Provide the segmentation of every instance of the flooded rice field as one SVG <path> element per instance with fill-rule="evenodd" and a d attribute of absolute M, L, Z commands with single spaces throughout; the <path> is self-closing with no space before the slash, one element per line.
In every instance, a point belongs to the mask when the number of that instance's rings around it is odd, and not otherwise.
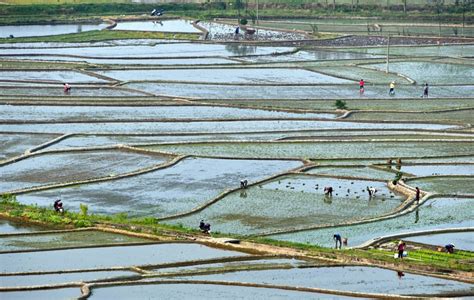
<path fill-rule="evenodd" d="M 107 83 L 108 81 L 95 77 L 84 74 L 84 73 L 68 71 L 0 71 L 0 81 L 38 81 L 42 82 L 73 83 Z"/>
<path fill-rule="evenodd" d="M 403 74 L 421 84 L 427 82 L 430 84 L 437 84 L 441 83 L 446 84 L 474 84 L 474 66 L 427 62 L 395 62 L 390 65 L 390 71 Z M 378 69 L 385 70 L 386 64 L 376 64 L 374 65 L 367 65 Z"/>
<path fill-rule="evenodd" d="M 402 166 L 400 170 L 402 172 L 412 174 L 416 176 L 435 176 L 442 175 L 440 176 L 447 175 L 467 175 L 474 176 L 474 165 L 461 164 L 453 165 L 439 165 L 433 164 L 435 165 L 420 165 Z"/>
<path fill-rule="evenodd" d="M 112 59 L 104 58 L 100 59 L 80 57 L 62 56 L 31 56 L 27 55 L 25 56 L 7 56 L 2 58 L 12 60 L 44 61 L 59 62 L 80 62 L 92 64 L 115 65 L 139 65 L 143 66 L 154 65 L 211 65 L 234 64 L 239 64 L 239 61 L 222 58 L 194 58 L 172 59 L 155 58 L 149 59 L 141 58 L 143 59 Z"/>
<path fill-rule="evenodd" d="M 427 190 L 443 194 L 474 194 L 474 176 L 456 177 L 446 177 L 440 176 L 438 177 L 432 177 L 416 179 L 411 179 L 406 183 L 412 186 L 419 186 L 423 190 Z"/>
<path fill-rule="evenodd" d="M 319 245 L 325 247 L 334 247 L 334 241 L 332 237 L 336 233 L 348 238 L 348 247 L 354 247 L 362 244 L 365 242 L 377 237 L 411 232 L 415 231 L 472 226 L 472 220 L 474 217 L 474 203 L 473 199 L 442 198 L 435 198 L 427 201 L 416 210 L 407 214 L 398 217 L 380 221 L 357 225 L 347 226 L 341 226 L 333 228 L 320 229 L 268 236 L 273 239 L 303 243 L 307 243 Z"/>
<path fill-rule="evenodd" d="M 380 180 L 392 180 L 395 176 L 395 172 L 389 167 L 383 169 L 379 169 L 368 167 L 337 167 L 324 166 L 320 167 L 316 167 L 306 172 L 312 174 L 324 175 L 343 176 L 357 177 L 366 178 L 370 178 Z"/>
<path fill-rule="evenodd" d="M 4 26 L 0 26 L 0 31 L 1 33 L 0 38 L 6 38 L 12 35 L 15 37 L 45 36 L 57 35 L 64 34 L 77 33 L 94 30 L 102 30 L 108 25 L 104 23 L 102 24 L 68 24 L 46 25 L 24 25 Z"/>
<path fill-rule="evenodd" d="M 196 69 L 164 70 L 160 71 L 152 70 L 132 70 L 100 71 L 96 73 L 122 81 L 170 81 L 191 82 L 222 83 L 257 84 L 287 84 L 291 83 L 306 84 L 328 84 L 349 83 L 350 81 L 343 79 L 332 77 L 322 74 L 301 69 L 253 69 L 248 68 L 244 69 Z"/>
<path fill-rule="evenodd" d="M 150 20 L 148 21 L 119 21 L 113 30 L 121 30 L 144 31 L 171 32 L 188 33 L 203 33 L 192 25 L 192 21 L 184 20 L 162 20 L 154 21 Z"/>
<path fill-rule="evenodd" d="M 58 233 L 35 235 L 21 235 L 0 237 L 0 247 L 1 251 L 8 251 L 29 250 L 55 248 L 67 248 L 93 246 L 106 244 L 111 245 L 116 244 L 153 242 L 149 240 L 123 235 L 97 231 L 79 231 L 77 232 Z"/>
<path fill-rule="evenodd" d="M 24 300 L 33 299 L 43 300 L 54 299 L 72 299 L 77 298 L 81 296 L 81 291 L 79 287 L 75 288 L 61 288 L 55 289 L 33 290 L 14 291 L 6 292 L 2 292 L 2 296 L 4 296 L 10 299 L 26 299 Z"/>
<path fill-rule="evenodd" d="M 439 294 L 453 292 L 453 293 L 468 294 L 472 293 L 473 287 L 472 285 L 455 281 L 406 273 L 404 273 L 403 281 L 399 279 L 395 271 L 371 267 L 356 267 L 349 266 L 345 267 L 329 267 L 280 270 L 246 271 L 218 274 L 198 276 L 193 277 L 194 279 L 209 280 L 220 280 L 285 285 L 312 287 L 317 287 L 327 289 L 369 293 L 399 294 L 408 295 Z"/>
<path fill-rule="evenodd" d="M 188 158 L 169 168 L 117 180 L 100 183 L 83 185 L 77 187 L 58 189 L 22 195 L 18 196 L 19 202 L 45 206 L 50 205 L 52 199 L 60 194 L 64 202 L 65 209 L 78 210 L 80 203 L 86 203 L 92 212 L 109 214 L 124 212 L 134 215 L 162 217 L 185 212 L 190 210 L 209 201 L 227 189 L 239 188 L 240 181 L 244 178 L 251 182 L 261 180 L 273 174 L 284 172 L 302 165 L 299 161 L 265 160 L 240 160 L 196 158 Z"/>
<path fill-rule="evenodd" d="M 27 106 L 23 105 L 19 106 L 4 105 L 0 106 L 2 111 L 4 120 L 8 120 L 21 122 L 22 120 L 37 121 L 52 121 L 56 122 L 73 121 L 112 120 L 120 119 L 124 120 L 163 119 L 169 120 L 190 119 L 238 119 L 279 118 L 283 119 L 300 118 L 317 118 L 332 119 L 336 117 L 336 114 L 323 113 L 296 113 L 265 110 L 233 108 L 227 107 L 197 106 L 156 106 L 152 107 L 94 106 Z"/>
<path fill-rule="evenodd" d="M 92 30 L 90 42 L 84 42 L 86 34 L 33 38 L 41 42 L 16 43 L 16 37 L 0 45 L 0 216 L 0 299 L 50 299 L 88 297 L 98 299 L 150 298 L 263 299 L 330 299 L 355 296 L 380 298 L 404 295 L 434 297 L 472 297 L 472 231 L 458 232 L 472 226 L 474 216 L 473 187 L 474 163 L 472 117 L 474 93 L 472 45 L 443 45 L 471 41 L 452 37 L 394 37 L 387 73 L 386 37 L 373 35 L 351 36 L 310 41 L 316 36 L 296 31 L 290 27 L 311 31 L 308 21 L 262 22 L 285 30 L 258 29 L 254 34 L 245 34 L 245 26 L 236 37 L 235 26 L 202 19 L 195 28 L 190 20 L 137 20 L 129 15 L 111 31 L 98 31 L 106 25 L 0 26 L 3 35 L 25 36 L 54 35 Z M 368 29 L 369 19 L 343 20 L 339 22 L 318 19 L 318 26 L 351 32 Z M 452 24 L 388 24 L 381 20 L 385 30 L 453 31 Z M 398 234 L 406 235 L 410 253 L 403 262 L 393 260 L 392 245 Z M 404 183 L 431 194 L 417 203 L 414 192 L 392 183 L 401 171 Z M 205 41 L 175 40 L 181 36 L 200 35 L 199 25 L 210 31 Z M 454 254 L 435 251 L 449 242 L 457 246 Z M 61 199 L 66 213 L 53 212 L 54 200 Z M 340 250 L 334 250 L 336 233 L 347 241 Z M 211 224 L 210 234 L 198 228 L 200 221 Z M 429 83 L 429 97 L 422 97 L 424 82 Z M 456 233 L 433 234 L 442 229 L 455 229 Z M 62 84 L 70 83 L 73 89 L 65 95 Z M 395 95 L 389 95 L 389 83 L 395 81 Z M 324 187 L 333 187 L 332 197 L 324 194 Z M 141 38 L 165 35 L 173 40 Z M 383 245 L 371 241 L 389 235 Z M 365 82 L 363 94 L 358 88 L 361 77 Z M 106 41 L 112 36 L 129 37 Z M 368 193 L 369 188 L 376 189 L 375 196 Z M 38 285 L 48 285 L 48 289 L 39 290 Z M 432 245 L 419 248 L 416 243 Z M 419 230 L 426 235 L 413 236 Z"/>
<path fill-rule="evenodd" d="M 20 222 L 10 221 L 11 220 L 0 219 L 0 234 L 19 233 L 33 232 L 38 231 L 46 230 L 49 228 L 37 226 L 29 224 L 25 224 Z"/>
<path fill-rule="evenodd" d="M 11 158 L 22 154 L 26 151 L 32 148 L 47 142 L 55 138 L 59 137 L 59 135 L 45 134 L 32 134 L 24 133 L 26 134 L 8 133 L 0 133 L 0 160 Z"/>
<path fill-rule="evenodd" d="M 291 99 L 299 100 L 306 99 L 357 99 L 361 98 L 366 99 L 419 98 L 422 93 L 422 87 L 418 86 L 405 86 L 401 85 L 397 87 L 395 97 L 388 94 L 388 86 L 366 86 L 363 97 L 360 98 L 358 84 L 344 85 L 293 86 L 265 86 L 217 85 L 208 84 L 204 85 L 198 84 L 164 83 L 129 83 L 124 86 L 127 87 L 144 91 L 155 94 L 182 97 L 189 97 L 201 99 Z M 436 98 L 470 97 L 474 92 L 474 86 L 470 85 L 466 86 L 432 86 L 430 90 L 430 97 Z M 300 101 L 296 104 L 304 105 L 305 101 Z M 193 77 L 193 79 L 198 81 L 199 77 Z M 280 101 L 275 101 L 276 105 Z"/>
<path fill-rule="evenodd" d="M 324 155 L 325 159 L 336 158 L 386 158 L 409 157 L 442 156 L 447 152 L 460 155 L 472 153 L 472 143 L 468 142 L 450 142 L 446 141 L 434 142 L 426 142 L 406 141 L 402 143 L 386 141 L 388 142 L 326 142 L 266 143 L 208 143 L 186 144 L 164 145 L 145 147 L 145 148 L 182 154 L 207 155 L 215 156 L 222 155 L 234 157 L 257 157 L 261 158 L 272 157 L 284 157 L 319 158 Z M 347 152 L 348 147 L 352 150 Z"/>
<path fill-rule="evenodd" d="M 209 221 L 217 231 L 227 233 L 236 233 L 245 235 L 292 228 L 297 228 L 302 226 L 331 225 L 358 220 L 388 213 L 398 207 L 405 198 L 394 194 L 387 187 L 384 182 L 365 181 L 306 176 L 299 176 L 283 177 L 248 189 L 244 191 L 237 191 L 198 213 L 184 218 L 174 220 L 173 223 L 181 223 L 191 227 L 202 219 Z M 366 190 L 367 187 L 372 187 L 378 190 L 376 197 L 370 198 Z M 332 186 L 334 190 L 332 197 L 325 196 L 323 189 L 328 186 Z"/>
<path fill-rule="evenodd" d="M 198 244 L 190 243 L 171 243 L 167 244 L 162 244 L 135 246 L 124 246 L 93 248 L 58 250 L 31 252 L 0 254 L 0 272 L 5 273 L 39 271 L 50 271 L 99 268 L 110 268 L 116 266 L 130 266 L 168 263 L 180 261 L 187 261 L 201 259 L 219 258 L 246 255 L 239 252 L 217 249 Z"/>
<path fill-rule="evenodd" d="M 417 236 L 405 238 L 405 240 L 413 242 L 444 247 L 446 244 L 451 243 L 455 245 L 457 249 L 465 250 L 470 251 L 474 251 L 474 242 L 472 238 L 472 232 L 455 232 L 451 233 L 433 234 Z"/>
<path fill-rule="evenodd" d="M 54 284 L 85 281 L 106 280 L 112 278 L 124 278 L 136 275 L 134 272 L 120 271 L 107 271 L 105 272 L 85 272 L 73 273 L 53 274 L 37 275 L 15 276 L 2 276 L 0 279 L 0 286 L 5 287 L 13 287 L 26 286 L 41 285 Z M 57 299 L 66 299 L 64 294 L 56 298 Z M 34 292 L 29 292 L 32 297 Z M 75 294 L 74 298 L 78 296 Z"/>
<path fill-rule="evenodd" d="M 145 299 L 152 298 L 159 295 L 168 299 L 181 299 L 192 298 L 196 295 L 206 295 L 206 299 L 215 300 L 224 298 L 241 299 L 245 299 L 249 298 L 256 299 L 325 299 L 334 299 L 334 295 L 315 293 L 266 288 L 258 288 L 241 286 L 223 285 L 197 284 L 172 284 L 160 283 L 156 284 L 122 286 L 118 286 L 99 288 L 94 288 L 90 299 L 113 299 L 136 297 Z M 349 299 L 349 297 L 337 296 L 337 299 Z"/>
<path fill-rule="evenodd" d="M 67 55 L 79 57 L 100 58 L 161 58 L 165 57 L 169 58 L 198 57 L 213 57 L 222 56 L 227 57 L 231 56 L 252 55 L 268 55 L 276 53 L 287 52 L 295 49 L 291 47 L 274 47 L 233 44 L 229 45 L 192 43 L 161 43 L 153 45 L 125 45 L 115 46 L 93 47 L 52 48 L 32 48 L 10 49 L 0 49 L 0 56 L 10 56 L 38 54 L 43 55 Z"/>
<path fill-rule="evenodd" d="M 74 85 L 67 96 L 94 97 L 129 97 L 146 96 L 145 93 L 128 89 L 124 89 L 117 87 L 94 87 L 78 86 Z M 31 88 L 31 86 L 23 87 L 0 87 L 0 96 L 39 96 L 43 97 L 58 96 L 65 96 L 62 84 L 58 83 L 51 87 L 41 86 Z"/>
<path fill-rule="evenodd" d="M 125 173 L 163 163 L 167 159 L 158 155 L 141 154 L 125 151 L 111 150 L 109 151 L 94 151 L 63 153 L 56 153 L 32 156 L 18 162 L 4 166 L 0 168 L 0 191 L 3 192 L 35 186 L 67 182 L 103 177 Z"/>
<path fill-rule="evenodd" d="M 267 131 L 272 132 L 290 130 L 310 130 L 347 129 L 351 128 L 356 129 L 425 129 L 439 130 L 456 128 L 456 126 L 450 125 L 427 124 L 419 123 L 398 123 L 400 124 L 380 123 L 347 122 L 327 121 L 317 121 L 285 120 L 271 121 L 263 120 L 259 121 L 253 120 L 242 120 L 240 121 L 205 121 L 187 122 L 183 121 L 165 122 L 155 122 L 151 121 L 135 122 L 115 122 L 111 123 L 105 122 L 84 123 L 78 122 L 52 123 L 6 124 L 0 124 L 0 131 L 28 132 L 47 133 L 159 133 L 210 133 L 221 132 L 231 133 L 232 132 L 240 132 L 242 133 L 260 131 Z"/>

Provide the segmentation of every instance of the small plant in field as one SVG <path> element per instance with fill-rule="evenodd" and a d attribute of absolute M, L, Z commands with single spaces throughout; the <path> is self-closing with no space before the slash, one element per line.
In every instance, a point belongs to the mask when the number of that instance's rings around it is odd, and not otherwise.
<path fill-rule="evenodd" d="M 335 105 L 335 106 L 337 109 L 341 109 L 342 110 L 347 109 L 347 106 L 345 101 L 341 100 L 336 100 Z"/>
<path fill-rule="evenodd" d="M 88 206 L 85 204 L 80 203 L 82 204 L 80 204 L 81 216 L 86 217 L 88 214 Z"/>
<path fill-rule="evenodd" d="M 401 172 L 397 172 L 395 178 L 392 182 L 395 186 L 397 184 L 399 180 L 401 180 L 403 173 Z"/>

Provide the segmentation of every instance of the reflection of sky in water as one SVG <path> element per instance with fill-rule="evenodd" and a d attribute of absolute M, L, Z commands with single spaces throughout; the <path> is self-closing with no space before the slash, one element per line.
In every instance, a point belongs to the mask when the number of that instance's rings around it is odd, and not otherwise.
<path fill-rule="evenodd" d="M 374 293 L 401 294 L 412 294 L 439 293 L 453 291 L 457 291 L 472 292 L 472 285 L 456 281 L 406 273 L 402 279 L 398 279 L 397 272 L 391 270 L 372 267 L 363 267 L 350 266 L 344 267 L 298 268 L 286 270 L 272 270 L 232 272 L 221 274 L 216 274 L 188 277 L 197 280 L 212 280 L 235 281 L 268 284 L 311 287 L 338 290 Z"/>
<path fill-rule="evenodd" d="M 402 216 L 382 221 L 350 226 L 344 226 L 326 229 L 318 229 L 300 232 L 269 236 L 272 239 L 291 241 L 296 242 L 316 244 L 327 247 L 334 247 L 334 242 L 331 236 L 336 232 L 340 233 L 343 237 L 348 237 L 350 247 L 354 247 L 374 238 L 383 236 L 424 230 L 472 226 L 472 220 L 474 217 L 474 201 L 467 199 L 440 198 L 429 200 L 417 210 Z"/>
<path fill-rule="evenodd" d="M 213 133 L 214 132 L 244 132 L 267 131 L 290 130 L 304 129 L 307 130 L 312 129 L 316 130 L 323 129 L 429 129 L 437 130 L 442 129 L 453 128 L 454 126 L 446 125 L 426 124 L 420 123 L 414 124 L 410 123 L 392 124 L 387 123 L 383 124 L 356 122 L 316 121 L 281 120 L 279 121 L 243 121 L 235 122 L 231 121 L 209 122 L 161 122 L 120 123 L 76 123 L 73 125 L 66 123 L 44 124 L 24 124 L 12 125 L 8 124 L 0 125 L 0 130 L 21 132 L 70 133 L 146 133 L 199 132 Z"/>
<path fill-rule="evenodd" d="M 328 113 L 302 113 L 282 112 L 265 110 L 224 107 L 196 106 L 177 106 L 133 107 L 82 106 L 20 106 L 0 105 L 4 120 L 53 120 L 57 121 L 74 120 L 88 120 L 107 119 L 111 120 L 126 119 L 215 119 L 280 118 L 321 118 L 332 119 L 337 115 Z"/>
<path fill-rule="evenodd" d="M 129 22 L 125 21 L 123 22 L 119 21 L 116 27 L 113 28 L 113 30 L 121 30 L 144 31 L 170 32 L 191 33 L 203 33 L 193 26 L 191 21 L 183 20 L 157 20 L 153 21 L 131 21 Z"/>
<path fill-rule="evenodd" d="M 221 56 L 232 56 L 248 54 L 265 55 L 293 50 L 295 48 L 289 47 L 273 47 L 238 45 L 203 44 L 199 43 L 182 43 L 166 44 L 164 43 L 151 46 L 146 45 L 132 46 L 87 47 L 63 48 L 50 48 L 30 49 L 26 48 L 18 49 L 0 49 L 0 55 L 44 54 L 51 55 L 71 55 L 93 57 L 97 58 L 106 57 L 112 58 L 115 57 L 124 57 L 128 58 L 141 57 L 198 57 Z"/>
<path fill-rule="evenodd" d="M 156 83 L 131 83 L 124 86 L 134 88 L 159 95 L 165 95 L 206 99 L 315 99 L 352 99 L 359 96 L 358 84 L 344 85 L 304 86 L 250 86 L 252 85 L 240 86 L 236 85 L 230 86 L 224 86 L 208 84 L 198 84 Z M 389 96 L 387 87 L 383 86 L 371 86 L 366 88 L 364 98 L 368 99 L 373 98 L 380 99 L 399 98 L 420 97 L 422 91 L 419 86 L 398 86 L 394 97 Z M 448 86 L 440 87 L 432 86 L 430 89 L 430 97 L 470 97 L 474 92 L 474 86 Z"/>
<path fill-rule="evenodd" d="M 99 24 L 95 25 L 83 24 L 61 24 L 57 25 L 26 25 L 4 26 L 0 26 L 0 31 L 1 33 L 0 38 L 4 38 L 12 35 L 15 37 L 38 36 L 56 35 L 63 34 L 77 33 L 87 31 L 96 30 L 100 30 L 106 27 L 108 24 Z"/>

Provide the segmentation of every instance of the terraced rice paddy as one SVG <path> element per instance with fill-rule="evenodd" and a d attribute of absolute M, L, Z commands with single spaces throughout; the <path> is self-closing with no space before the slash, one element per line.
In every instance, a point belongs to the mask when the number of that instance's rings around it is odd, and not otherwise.
<path fill-rule="evenodd" d="M 470 199 L 442 198 L 429 200 L 413 212 L 394 218 L 364 224 L 323 229 L 319 229 L 269 236 L 273 239 L 305 243 L 317 244 L 326 247 L 334 247 L 334 242 L 331 236 L 336 232 L 348 238 L 348 245 L 352 247 L 360 245 L 367 241 L 378 237 L 416 231 L 448 228 L 465 227 L 471 226 L 474 215 L 474 201 Z"/>
<path fill-rule="evenodd" d="M 247 41 L 243 35 L 234 40 L 234 26 L 204 21 L 198 23 L 209 30 L 208 41 L 138 39 L 83 42 L 1 43 L 0 47 L 0 205 L 5 208 L 0 217 L 0 298 L 23 299 L 87 298 L 94 299 L 153 298 L 227 298 L 262 299 L 279 298 L 327 299 L 355 297 L 380 298 L 403 295 L 437 297 L 472 297 L 474 293 L 469 263 L 473 259 L 471 231 L 474 216 L 472 112 L 474 93 L 472 45 L 437 46 L 416 44 L 433 41 L 404 38 L 409 46 L 391 47 L 390 73 L 386 72 L 386 46 L 364 48 L 338 45 L 366 38 L 369 46 L 377 37 L 345 37 L 334 40 L 302 41 L 313 38 L 301 32 L 258 29 L 257 43 Z M 201 32 L 185 20 L 166 20 L 161 23 L 148 21 L 119 22 L 115 30 L 137 31 Z M 392 260 L 393 250 L 386 248 L 401 236 L 410 244 L 425 243 L 424 249 L 414 248 L 404 261 Z M 414 256 L 449 242 L 456 244 L 456 254 L 430 252 L 421 258 Z M 349 240 L 342 250 L 333 250 L 335 232 Z M 52 211 L 52 202 L 61 198 L 66 211 L 63 215 Z M 210 235 L 197 230 L 201 220 L 211 225 Z M 272 25 L 309 27 L 290 20 Z M 396 95 L 388 95 L 388 83 L 396 80 Z M 429 98 L 421 98 L 424 82 L 429 82 Z M 339 28 L 368 26 L 359 20 Z M 414 201 L 416 185 L 423 191 L 420 201 Z M 360 95 L 358 80 L 365 79 L 365 92 Z M 386 24 L 387 32 L 407 26 Z M 69 94 L 63 92 L 64 81 L 73 86 Z M 337 26 L 329 20 L 321 20 L 321 26 Z M 324 187 L 333 187 L 333 196 L 325 195 Z M 388 235 L 386 245 L 373 242 Z M 367 194 L 370 187 L 378 189 L 374 197 Z M 56 34 L 44 26 L 41 34 Z M 416 30 L 434 29 L 420 24 Z M 98 228 L 72 229 L 73 225 Z M 23 224 L 26 219 L 40 222 Z"/>
<path fill-rule="evenodd" d="M 191 227 L 202 219 L 207 220 L 215 225 L 215 230 L 226 233 L 253 234 L 307 226 L 330 225 L 358 220 L 388 213 L 400 205 L 404 199 L 391 193 L 383 182 L 379 182 L 303 176 L 294 176 L 279 178 L 267 183 L 253 187 L 245 191 L 236 192 L 201 212 L 183 219 L 177 219 L 175 222 Z M 365 187 L 375 187 L 378 191 L 377 198 L 369 198 Z M 325 196 L 323 190 L 327 186 L 333 186 L 335 190 L 332 198 Z"/>
<path fill-rule="evenodd" d="M 33 186 L 78 181 L 102 177 L 113 176 L 118 174 L 131 172 L 140 169 L 156 165 L 163 163 L 166 159 L 158 155 L 141 154 L 123 151 L 115 151 L 96 151 L 81 153 L 54 153 L 29 157 L 14 164 L 7 165 L 0 168 L 0 191 L 5 192 Z"/>
<path fill-rule="evenodd" d="M 302 165 L 299 161 L 257 160 L 235 160 L 188 158 L 171 167 L 123 179 L 93 184 L 82 185 L 78 187 L 51 190 L 19 196 L 19 201 L 27 203 L 37 203 L 44 206 L 48 205 L 57 194 L 68 200 L 67 208 L 77 210 L 80 203 L 86 203 L 95 212 L 108 214 L 126 212 L 132 215 L 163 217 L 186 212 L 207 202 L 221 193 L 228 189 L 234 189 L 238 187 L 241 179 L 245 178 L 251 182 L 261 180 L 273 174 L 287 171 Z M 134 193 L 130 195 L 130 189 L 136 189 Z"/>

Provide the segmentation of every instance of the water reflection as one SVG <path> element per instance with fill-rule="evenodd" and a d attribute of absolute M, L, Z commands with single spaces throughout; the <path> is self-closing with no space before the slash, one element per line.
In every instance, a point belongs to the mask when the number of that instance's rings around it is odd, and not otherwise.
<path fill-rule="evenodd" d="M 246 45 L 234 44 L 230 44 L 225 46 L 225 49 L 235 55 L 240 55 L 242 56 L 246 55 L 255 54 L 257 50 L 257 48 L 256 46 Z"/>

